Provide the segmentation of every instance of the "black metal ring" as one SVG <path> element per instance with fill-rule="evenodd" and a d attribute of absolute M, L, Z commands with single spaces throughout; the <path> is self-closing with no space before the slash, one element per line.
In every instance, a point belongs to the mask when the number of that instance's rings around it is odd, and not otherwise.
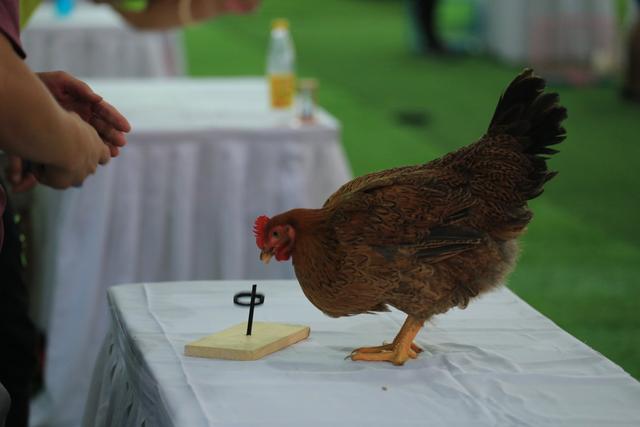
<path fill-rule="evenodd" d="M 234 295 L 233 301 L 235 305 L 244 306 L 251 306 L 251 302 L 252 292 L 241 292 Z M 254 303 L 255 306 L 263 304 L 265 299 L 264 295 L 256 292 Z M 249 297 L 249 302 L 244 302 L 240 301 L 240 299 L 245 297 Z"/>

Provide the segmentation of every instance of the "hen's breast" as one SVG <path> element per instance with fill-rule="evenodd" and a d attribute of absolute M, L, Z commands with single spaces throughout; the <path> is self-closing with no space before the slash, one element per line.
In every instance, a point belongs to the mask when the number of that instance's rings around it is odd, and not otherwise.
<path fill-rule="evenodd" d="M 336 317 L 346 316 L 375 311 L 386 311 L 383 301 L 387 283 L 371 264 L 374 259 L 362 253 L 355 248 L 325 241 L 324 244 L 317 242 L 312 242 L 302 245 L 297 245 L 293 255 L 293 263 L 296 276 L 305 295 L 312 304 L 329 316 Z"/>
<path fill-rule="evenodd" d="M 414 263 L 411 268 L 396 271 L 394 283 L 390 284 L 385 299 L 386 303 L 418 318 L 427 319 L 436 314 L 443 313 L 454 307 L 465 308 L 471 299 L 504 283 L 505 278 L 513 269 L 516 263 L 518 251 L 517 240 L 511 240 L 502 242 L 487 238 L 483 244 L 474 249 L 436 263 Z"/>
<path fill-rule="evenodd" d="M 370 247 L 336 247 L 333 252 L 327 253 L 312 251 L 296 251 L 293 258 L 296 275 L 305 295 L 312 304 L 329 316 L 340 317 L 370 312 L 387 311 L 387 304 L 418 318 L 427 319 L 436 314 L 442 313 L 456 306 L 464 308 L 472 298 L 503 283 L 506 276 L 513 268 L 517 258 L 518 248 L 516 240 L 498 242 L 489 238 L 475 249 L 436 263 L 422 262 L 398 249 L 395 253 L 380 251 Z"/>

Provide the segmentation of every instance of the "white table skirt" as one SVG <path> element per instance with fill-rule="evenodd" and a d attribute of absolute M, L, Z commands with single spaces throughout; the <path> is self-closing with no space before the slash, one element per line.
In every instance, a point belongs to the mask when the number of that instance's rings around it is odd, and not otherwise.
<path fill-rule="evenodd" d="M 181 36 L 176 31 L 156 32 L 139 32 L 129 27 L 110 6 L 80 2 L 68 17 L 57 17 L 53 3 L 42 4 L 36 11 L 21 36 L 24 49 L 27 53 L 27 63 L 35 71 L 63 70 L 80 77 L 166 77 L 183 75 L 185 66 Z"/>
<path fill-rule="evenodd" d="M 339 140 L 339 126 L 335 120 L 322 110 L 315 125 L 300 126 L 268 111 L 266 86 L 263 79 L 219 79 L 179 80 L 166 81 L 90 81 L 95 90 L 119 108 L 130 119 L 134 129 L 121 156 L 87 180 L 81 188 L 61 192 L 43 188 L 37 189 L 33 206 L 34 235 L 36 288 L 42 291 L 36 313 L 39 323 L 47 330 L 46 391 L 34 408 L 36 419 L 46 419 L 45 426 L 71 426 L 81 415 L 95 358 L 109 325 L 106 298 L 106 289 L 113 284 L 148 281 L 211 279 L 289 278 L 294 276 L 290 263 L 274 263 L 267 268 L 260 264 L 252 230 L 254 219 L 261 214 L 272 215 L 296 207 L 319 207 L 329 195 L 350 178 L 350 171 Z"/>
<path fill-rule="evenodd" d="M 556 326 L 505 288 L 480 297 L 465 310 L 455 309 L 427 324 L 415 341 L 426 350 L 417 358 L 398 368 L 386 363 L 354 362 L 344 359 L 355 346 L 375 345 L 393 338 L 406 316 L 400 312 L 330 319 L 309 304 L 295 281 L 260 281 L 258 290 L 266 295 L 265 304 L 256 308 L 256 320 L 309 324 L 312 333 L 307 340 L 257 361 L 245 362 L 192 358 L 182 355 L 185 343 L 246 320 L 247 310 L 232 306 L 233 294 L 250 288 L 251 281 L 206 282 L 141 284 L 112 287 L 109 292 L 113 326 L 97 363 L 83 425 L 134 427 L 145 426 L 363 426 L 640 426 L 640 384 L 617 366 Z"/>

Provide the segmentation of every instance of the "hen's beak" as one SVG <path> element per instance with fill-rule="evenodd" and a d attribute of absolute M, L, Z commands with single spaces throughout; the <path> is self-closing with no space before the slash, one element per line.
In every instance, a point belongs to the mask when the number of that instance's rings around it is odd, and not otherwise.
<path fill-rule="evenodd" d="M 260 259 L 264 264 L 268 264 L 273 256 L 273 252 L 270 250 L 262 250 L 260 254 Z"/>

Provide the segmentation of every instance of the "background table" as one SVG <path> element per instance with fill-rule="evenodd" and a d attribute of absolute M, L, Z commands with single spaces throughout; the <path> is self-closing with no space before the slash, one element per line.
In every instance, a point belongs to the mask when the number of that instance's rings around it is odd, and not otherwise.
<path fill-rule="evenodd" d="M 640 422 L 640 384 L 609 360 L 579 342 L 504 288 L 481 297 L 464 310 L 455 309 L 427 324 L 415 341 L 426 350 L 417 358 L 398 368 L 386 363 L 353 362 L 344 358 L 355 346 L 374 345 L 393 338 L 406 316 L 400 312 L 330 319 L 309 304 L 295 281 L 261 281 L 258 289 L 265 294 L 266 303 L 256 309 L 256 320 L 309 324 L 312 333 L 307 340 L 258 361 L 245 362 L 191 358 L 182 355 L 185 343 L 246 320 L 247 310 L 232 306 L 233 293 L 250 288 L 251 281 L 207 282 L 138 284 L 110 288 L 109 295 L 113 326 L 97 363 L 85 417 L 85 426 L 324 426 L 554 426 L 637 426 Z"/>
<path fill-rule="evenodd" d="M 319 207 L 329 195 L 350 178 L 350 171 L 339 140 L 339 125 L 330 115 L 320 110 L 316 124 L 304 126 L 268 109 L 266 84 L 263 79 L 178 80 L 90 81 L 95 90 L 119 108 L 130 120 L 133 128 L 128 145 L 119 157 L 86 181 L 82 188 L 61 192 L 40 187 L 36 192 L 32 215 L 34 226 L 33 247 L 40 250 L 34 255 L 36 289 L 44 290 L 35 314 L 48 333 L 46 369 L 46 390 L 34 408 L 34 416 L 48 420 L 45 425 L 72 425 L 81 415 L 95 358 L 108 326 L 106 289 L 113 284 L 147 281 L 210 279 L 293 278 L 291 263 L 272 263 L 267 267 L 260 263 L 252 229 L 255 218 L 262 214 L 273 215 L 295 207 Z"/>
<path fill-rule="evenodd" d="M 28 55 L 27 62 L 34 71 L 63 70 L 80 77 L 164 77 L 184 75 L 184 53 L 180 34 L 174 31 L 160 32 L 139 32 L 129 27 L 110 6 L 80 2 L 69 16 L 63 17 L 58 16 L 52 3 L 43 4 L 37 10 L 21 36 L 24 48 Z"/>

